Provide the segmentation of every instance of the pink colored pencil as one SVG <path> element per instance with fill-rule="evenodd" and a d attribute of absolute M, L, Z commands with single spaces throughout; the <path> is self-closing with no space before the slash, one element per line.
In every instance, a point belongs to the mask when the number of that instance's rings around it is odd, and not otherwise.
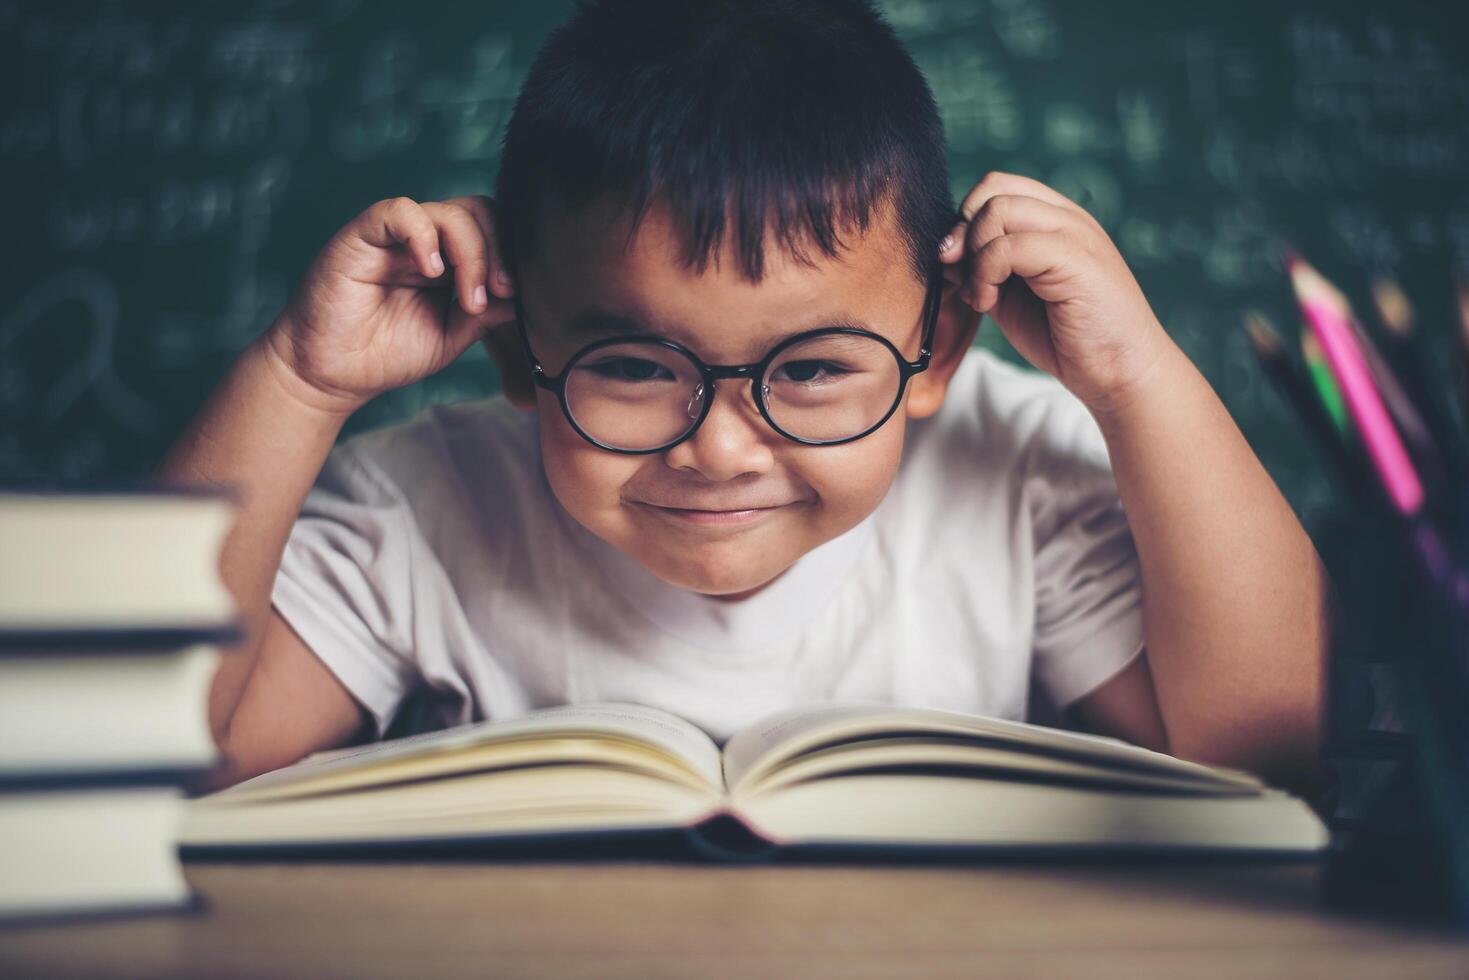
<path fill-rule="evenodd" d="M 1423 486 L 1373 381 L 1363 353 L 1357 344 L 1350 322 L 1350 312 L 1340 294 L 1299 256 L 1287 255 L 1286 262 L 1297 297 L 1308 324 L 1321 346 L 1376 470 L 1395 507 L 1406 516 L 1416 516 L 1425 502 Z"/>

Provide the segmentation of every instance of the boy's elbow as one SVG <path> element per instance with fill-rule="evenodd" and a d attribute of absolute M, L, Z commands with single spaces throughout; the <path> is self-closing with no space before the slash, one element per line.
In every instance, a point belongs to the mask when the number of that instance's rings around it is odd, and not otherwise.
<path fill-rule="evenodd" d="M 201 793 L 214 792 L 236 784 L 264 770 L 250 766 L 248 753 L 242 753 L 234 743 L 231 726 L 227 720 L 215 733 L 216 751 L 217 760 L 213 768 L 198 781 L 197 788 Z"/>
<path fill-rule="evenodd" d="M 1319 686 L 1301 690 L 1280 690 L 1265 703 L 1257 703 L 1245 716 L 1235 719 L 1225 730 L 1191 731 L 1182 727 L 1169 733 L 1169 752 L 1179 758 L 1251 772 L 1270 784 L 1309 799 L 1324 791 L 1328 783 L 1321 756 L 1324 739 L 1324 707 Z"/>

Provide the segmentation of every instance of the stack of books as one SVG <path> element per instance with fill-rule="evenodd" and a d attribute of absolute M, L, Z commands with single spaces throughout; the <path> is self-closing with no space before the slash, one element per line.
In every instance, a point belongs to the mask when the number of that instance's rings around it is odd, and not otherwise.
<path fill-rule="evenodd" d="M 112 494 L 0 493 L 0 869 L 0 918 L 180 907 L 192 900 L 178 862 L 176 842 L 184 785 L 217 761 L 207 710 L 209 690 L 221 650 L 239 639 L 236 608 L 218 573 L 221 549 L 235 512 L 230 499 L 187 491 Z"/>

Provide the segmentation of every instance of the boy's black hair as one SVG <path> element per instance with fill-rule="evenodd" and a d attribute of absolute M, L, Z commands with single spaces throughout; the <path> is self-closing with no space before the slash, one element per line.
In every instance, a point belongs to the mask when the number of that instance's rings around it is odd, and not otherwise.
<path fill-rule="evenodd" d="M 917 279 L 927 281 L 938 242 L 954 221 L 941 119 L 928 84 L 881 14 L 866 0 L 583 0 L 567 22 L 550 34 L 524 82 L 506 132 L 496 190 L 499 244 L 511 269 L 536 250 L 537 218 L 552 195 L 576 208 L 609 193 L 626 202 L 632 218 L 628 243 L 653 200 L 668 203 L 681 237 L 684 265 L 703 271 L 721 248 L 728 218 L 734 225 L 742 274 L 756 283 L 764 276 L 763 240 L 768 226 L 796 261 L 811 263 L 800 243 L 807 235 L 827 257 L 837 257 L 841 230 L 852 222 L 865 233 L 878 206 L 891 201 Z"/>

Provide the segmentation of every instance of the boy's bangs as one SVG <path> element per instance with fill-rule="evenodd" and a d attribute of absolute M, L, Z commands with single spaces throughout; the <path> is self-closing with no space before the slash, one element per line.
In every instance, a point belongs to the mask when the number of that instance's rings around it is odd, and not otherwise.
<path fill-rule="evenodd" d="M 845 236 L 866 234 L 878 213 L 891 204 L 891 179 L 852 179 L 845 175 L 814 173 L 793 181 L 790 174 L 764 174 L 709 169 L 692 180 L 667 179 L 634 186 L 626 192 L 631 218 L 625 247 L 630 245 L 647 211 L 656 201 L 666 206 L 677 231 L 683 265 L 702 274 L 711 262 L 720 265 L 727 245 L 733 248 L 740 273 L 751 282 L 761 282 L 767 267 L 766 246 L 771 243 L 796 262 L 811 267 L 816 261 L 813 250 L 826 258 L 837 258 L 849 244 Z"/>

